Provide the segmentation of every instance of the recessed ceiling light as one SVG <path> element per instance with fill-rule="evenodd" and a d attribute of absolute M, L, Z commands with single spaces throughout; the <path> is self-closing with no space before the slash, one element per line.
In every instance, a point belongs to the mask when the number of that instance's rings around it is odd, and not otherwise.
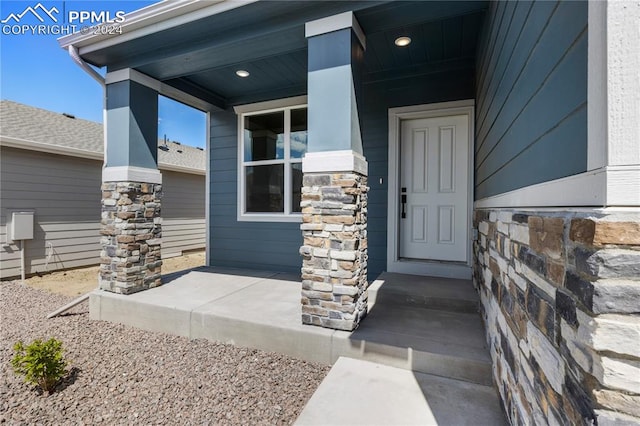
<path fill-rule="evenodd" d="M 248 71 L 244 70 L 237 70 L 236 73 L 236 75 L 242 78 L 245 78 L 249 76 L 251 74 Z"/>
<path fill-rule="evenodd" d="M 400 47 L 404 47 L 410 44 L 411 42 L 411 38 L 407 36 L 401 36 L 396 39 L 394 43 L 395 43 L 395 45 Z"/>

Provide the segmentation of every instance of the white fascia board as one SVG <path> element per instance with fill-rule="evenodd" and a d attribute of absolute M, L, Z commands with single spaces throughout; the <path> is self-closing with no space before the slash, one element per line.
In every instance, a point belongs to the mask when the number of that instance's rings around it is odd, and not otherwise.
<path fill-rule="evenodd" d="M 207 6 L 207 2 L 200 2 L 196 0 L 178 1 L 165 0 L 131 12 L 124 15 L 124 23 L 122 21 L 123 37 L 125 33 L 129 34 L 153 24 L 167 20 L 174 19 L 199 10 Z M 58 38 L 59 45 L 63 48 L 73 45 L 79 48 L 94 44 L 102 41 L 115 39 L 114 34 L 110 37 L 105 35 L 83 34 L 80 31 L 75 33 Z M 213 0 L 212 3 L 216 4 L 221 0 Z"/>
<path fill-rule="evenodd" d="M 348 11 L 339 14 L 311 21 L 305 24 L 305 37 L 307 38 L 340 30 L 348 28 L 352 28 L 363 47 L 366 48 L 366 37 L 355 16 L 352 11 Z"/>
<path fill-rule="evenodd" d="M 177 172 L 190 174 L 199 175 L 203 176 L 206 175 L 206 170 L 171 164 L 163 162 L 158 162 L 158 169 L 163 170 Z"/>
<path fill-rule="evenodd" d="M 16 138 L 5 136 L 0 136 L 0 146 L 27 150 L 75 157 L 97 160 L 103 160 L 103 153 L 99 152 L 91 151 L 51 144 Z"/>
<path fill-rule="evenodd" d="M 196 97 L 173 87 L 153 78 L 134 69 L 128 68 L 123 69 L 107 73 L 105 77 L 105 84 L 112 84 L 122 81 L 131 80 L 150 88 L 162 95 L 202 111 L 206 112 L 220 110 L 220 108 Z"/>
<path fill-rule="evenodd" d="M 125 20 L 120 25 L 123 34 L 111 34 L 88 35 L 77 33 L 62 37 L 58 39 L 60 46 L 66 49 L 70 44 L 77 47 L 81 55 L 142 37 L 171 28 L 253 3 L 259 0 L 210 0 L 206 1 L 194 0 L 165 0 L 158 3 L 132 12 L 125 15 Z"/>

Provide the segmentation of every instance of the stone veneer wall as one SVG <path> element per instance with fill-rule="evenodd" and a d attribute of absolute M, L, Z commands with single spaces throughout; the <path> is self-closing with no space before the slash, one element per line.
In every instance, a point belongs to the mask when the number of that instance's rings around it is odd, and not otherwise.
<path fill-rule="evenodd" d="M 474 282 L 481 296 L 481 307 L 494 366 L 494 376 L 507 414 L 512 424 L 640 424 L 640 272 L 640 216 L 616 216 L 556 211 L 533 212 L 498 210 L 476 210 L 475 225 L 479 230 L 479 238 L 474 245 L 475 266 Z"/>
<path fill-rule="evenodd" d="M 101 262 L 98 288 L 116 293 L 129 294 L 161 285 L 161 234 L 162 220 L 160 216 L 162 185 L 137 182 L 108 182 L 102 184 L 101 253 Z"/>
<path fill-rule="evenodd" d="M 357 173 L 305 173 L 303 178 L 302 199 L 301 203 L 303 223 L 301 225 L 304 241 L 299 253 L 303 256 L 302 279 L 302 323 L 344 330 L 354 330 L 367 313 L 367 227 L 366 223 L 367 207 L 367 177 Z"/>

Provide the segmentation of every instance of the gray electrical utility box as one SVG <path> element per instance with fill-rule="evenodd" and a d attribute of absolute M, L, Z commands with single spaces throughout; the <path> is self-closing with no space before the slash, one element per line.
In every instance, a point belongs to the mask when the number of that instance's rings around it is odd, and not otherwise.
<path fill-rule="evenodd" d="M 35 212 L 31 211 L 20 211 L 12 213 L 9 238 L 14 241 L 21 240 L 30 240 L 34 238 L 34 218 Z"/>

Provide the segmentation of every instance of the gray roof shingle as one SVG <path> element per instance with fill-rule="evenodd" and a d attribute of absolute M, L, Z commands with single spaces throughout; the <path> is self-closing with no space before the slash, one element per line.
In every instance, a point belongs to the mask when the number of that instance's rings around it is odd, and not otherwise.
<path fill-rule="evenodd" d="M 7 100 L 0 100 L 0 136 L 20 140 L 52 145 L 80 150 L 90 153 L 103 153 L 103 128 L 102 124 L 73 117 Z M 167 142 L 168 151 L 158 149 L 158 158 L 161 169 L 163 164 L 204 171 L 206 166 L 206 153 L 201 149 L 173 142 Z M 158 146 L 162 145 L 164 141 L 159 141 Z"/>

